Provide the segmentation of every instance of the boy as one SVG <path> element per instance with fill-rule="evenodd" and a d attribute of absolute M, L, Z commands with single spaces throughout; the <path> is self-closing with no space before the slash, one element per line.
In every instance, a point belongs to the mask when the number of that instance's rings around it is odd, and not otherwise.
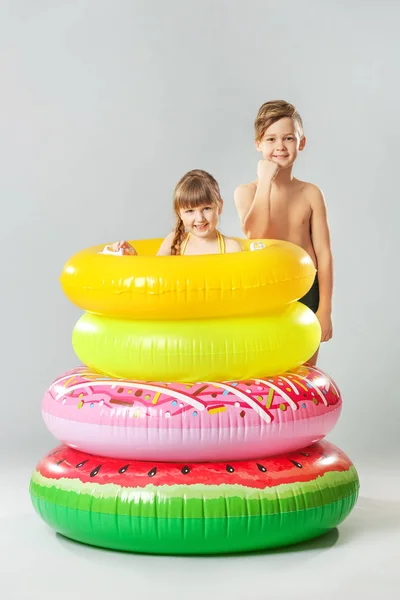
<path fill-rule="evenodd" d="M 317 275 L 310 291 L 300 300 L 315 312 L 320 323 L 322 332 L 321 342 L 328 341 L 332 336 L 332 323 L 331 319 L 333 284 L 333 263 L 325 202 L 322 192 L 316 185 L 293 178 L 292 169 L 299 152 L 304 149 L 306 142 L 301 118 L 294 105 L 282 100 L 265 102 L 259 109 L 255 123 L 255 144 L 258 151 L 262 153 L 263 159 L 258 162 L 257 179 L 250 183 L 241 185 L 235 190 L 234 198 L 244 234 L 251 239 L 264 238 L 285 240 L 297 244 L 306 250 L 313 260 L 317 270 Z M 316 365 L 318 350 L 307 364 Z"/>

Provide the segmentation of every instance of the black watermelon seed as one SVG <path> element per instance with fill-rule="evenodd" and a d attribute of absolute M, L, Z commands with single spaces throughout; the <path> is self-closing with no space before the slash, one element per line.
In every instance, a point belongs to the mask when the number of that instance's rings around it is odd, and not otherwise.
<path fill-rule="evenodd" d="M 299 454 L 301 454 L 303 456 L 309 457 L 309 453 L 303 452 L 299 452 Z"/>
<path fill-rule="evenodd" d="M 190 468 L 186 465 L 182 468 L 181 472 L 186 475 L 186 474 L 190 473 Z"/>
<path fill-rule="evenodd" d="M 66 459 L 62 459 L 57 462 L 56 463 L 57 466 L 64 462 L 65 460 Z"/>
<path fill-rule="evenodd" d="M 298 468 L 302 468 L 302 465 L 299 463 L 293 460 L 289 459 L 292 464 Z"/>
<path fill-rule="evenodd" d="M 47 456 L 49 457 L 53 456 L 59 452 L 60 452 L 61 448 L 56 449 L 54 452 L 49 453 Z"/>
<path fill-rule="evenodd" d="M 258 463 L 256 463 L 258 468 L 261 472 L 266 472 L 267 470 L 268 469 L 264 466 Z"/>
<path fill-rule="evenodd" d="M 230 473 L 233 473 L 235 470 L 232 466 L 228 464 L 227 466 L 226 464 L 226 471 Z"/>
<path fill-rule="evenodd" d="M 100 470 L 102 466 L 101 464 L 99 465 L 95 468 L 95 469 L 90 472 L 90 477 L 93 477 L 97 475 Z"/>
<path fill-rule="evenodd" d="M 81 462 L 76 465 L 76 468 L 80 468 L 81 467 L 86 463 L 88 462 L 88 459 L 85 460 Z"/>
<path fill-rule="evenodd" d="M 129 466 L 129 464 L 126 465 L 118 470 L 118 473 L 122 474 L 126 472 Z"/>
<path fill-rule="evenodd" d="M 155 467 L 148 472 L 148 476 L 151 477 L 155 476 L 155 475 L 157 472 L 157 467 Z"/>

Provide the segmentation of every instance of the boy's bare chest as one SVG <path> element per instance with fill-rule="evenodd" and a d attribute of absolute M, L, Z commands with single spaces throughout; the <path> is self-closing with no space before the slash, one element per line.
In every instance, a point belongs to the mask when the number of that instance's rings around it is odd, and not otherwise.
<path fill-rule="evenodd" d="M 271 195 L 270 204 L 270 235 L 275 238 L 289 241 L 302 247 L 308 249 L 311 242 L 311 206 L 303 194 L 293 195 L 289 196 Z"/>
<path fill-rule="evenodd" d="M 270 203 L 270 217 L 271 223 L 276 231 L 281 237 L 290 238 L 310 229 L 311 207 L 303 193 L 289 195 L 271 194 Z"/>

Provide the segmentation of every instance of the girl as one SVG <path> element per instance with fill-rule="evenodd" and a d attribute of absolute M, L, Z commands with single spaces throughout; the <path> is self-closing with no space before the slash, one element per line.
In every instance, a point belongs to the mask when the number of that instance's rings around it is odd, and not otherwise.
<path fill-rule="evenodd" d="M 177 218 L 175 229 L 165 238 L 156 255 L 191 255 L 229 253 L 243 251 L 242 247 L 236 240 L 222 235 L 217 229 L 219 217 L 222 212 L 223 204 L 218 184 L 212 175 L 202 170 L 192 170 L 185 174 L 176 185 L 174 195 L 174 208 Z M 136 250 L 126 241 L 120 241 L 112 244 L 112 249 L 116 252 L 122 249 L 124 255 L 137 255 Z"/>

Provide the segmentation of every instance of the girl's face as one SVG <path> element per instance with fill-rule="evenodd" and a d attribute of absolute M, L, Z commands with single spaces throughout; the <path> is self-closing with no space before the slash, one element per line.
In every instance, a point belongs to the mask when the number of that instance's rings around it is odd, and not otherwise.
<path fill-rule="evenodd" d="M 299 152 L 304 148 L 306 140 L 304 136 L 300 140 L 300 136 L 293 119 L 286 117 L 274 123 L 267 129 L 261 141 L 255 144 L 257 148 L 262 154 L 264 159 L 278 163 L 280 168 L 290 167 L 295 161 Z"/>
<path fill-rule="evenodd" d="M 215 204 L 211 204 L 209 205 L 205 204 L 195 208 L 180 209 L 179 215 L 182 220 L 187 231 L 198 237 L 206 238 L 215 232 L 218 225 L 219 216 L 222 211 L 222 207 Z"/>

